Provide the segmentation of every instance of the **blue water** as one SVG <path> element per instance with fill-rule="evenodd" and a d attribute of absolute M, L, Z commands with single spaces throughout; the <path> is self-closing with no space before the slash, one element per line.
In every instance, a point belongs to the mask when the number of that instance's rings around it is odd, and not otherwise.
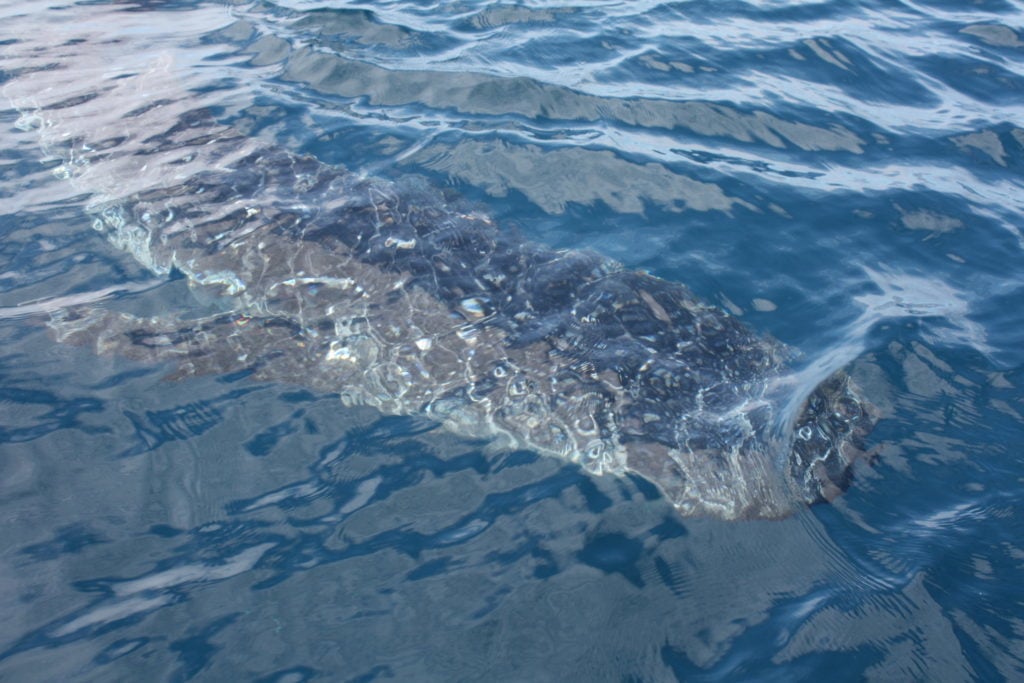
<path fill-rule="evenodd" d="M 693 290 L 757 329 L 798 349 L 804 364 L 846 365 L 880 419 L 867 444 L 874 456 L 843 497 L 776 522 L 684 519 L 641 479 L 592 478 L 571 464 L 453 436 L 416 417 L 385 417 L 292 384 L 257 383 L 235 373 L 169 381 L 166 368 L 57 344 L 43 325 L 53 312 L 80 302 L 158 311 L 196 306 L 181 279 L 161 282 L 91 229 L 84 198 L 67 189 L 13 107 L 0 114 L 0 667 L 2 680 L 508 681 L 835 680 L 1007 680 L 1024 678 L 1024 424 L 1024 7 L 1013 1 L 500 3 L 399 1 L 375 3 L 47 3 L 0 4 L 4 84 L 28 49 L 60 47 L 62 31 L 80 31 L 87 46 L 119 41 L 110 61 L 97 60 L 96 73 L 167 57 L 197 103 L 245 134 L 373 176 L 425 176 L 438 192 L 457 192 L 524 238 L 560 248 L 589 248 Z"/>

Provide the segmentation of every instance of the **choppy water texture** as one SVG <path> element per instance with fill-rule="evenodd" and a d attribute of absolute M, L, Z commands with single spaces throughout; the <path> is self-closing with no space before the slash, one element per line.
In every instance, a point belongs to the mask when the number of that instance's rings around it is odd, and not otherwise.
<path fill-rule="evenodd" d="M 348 407 L 314 382 L 273 383 L 235 371 L 169 381 L 170 367 L 56 343 L 44 323 L 83 303 L 141 315 L 216 312 L 218 301 L 197 302 L 182 278 L 163 282 L 92 230 L 87 197 L 61 177 L 65 160 L 44 154 L 14 107 L 3 110 L 0 167 L 0 549 L 0 677 L 16 680 L 724 680 L 817 678 L 996 681 L 1024 676 L 1024 550 L 1021 541 L 1024 223 L 1024 12 L 1015 2 L 749 2 L 514 4 L 398 2 L 328 7 L 298 3 L 4 3 L 3 81 L 28 47 L 73 27 L 97 52 L 75 46 L 99 78 L 162 64 L 205 112 L 254 141 L 366 174 L 458 194 L 505 229 L 552 248 L 589 249 L 690 288 L 756 330 L 801 351 L 796 382 L 845 366 L 879 415 L 867 445 L 875 455 L 843 497 L 774 522 L 685 518 L 640 478 L 593 478 L 573 464 L 451 435 L 428 421 Z"/>

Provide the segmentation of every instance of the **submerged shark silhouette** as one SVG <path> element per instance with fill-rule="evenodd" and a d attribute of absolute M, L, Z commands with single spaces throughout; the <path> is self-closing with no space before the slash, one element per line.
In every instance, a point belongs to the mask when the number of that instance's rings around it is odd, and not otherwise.
<path fill-rule="evenodd" d="M 46 83 L 15 103 L 22 112 L 20 127 L 38 131 L 45 150 L 63 161 L 56 171 L 90 196 L 95 229 L 158 275 L 180 272 L 194 289 L 214 291 L 224 312 L 196 319 L 140 318 L 94 306 L 63 309 L 50 322 L 58 339 L 129 357 L 177 363 L 173 376 L 246 370 L 258 378 L 294 382 L 393 414 L 426 414 L 455 432 L 570 460 L 593 474 L 636 474 L 654 483 L 681 513 L 734 519 L 783 517 L 801 505 L 833 498 L 849 484 L 851 466 L 875 420 L 844 372 L 834 372 L 804 396 L 792 396 L 802 384 L 786 381 L 790 350 L 775 340 L 756 334 L 722 310 L 700 301 L 683 285 L 631 270 L 595 252 L 554 250 L 499 229 L 489 217 L 417 178 L 395 182 L 367 177 L 274 147 L 223 125 L 167 83 L 165 64 L 132 78 L 81 72 L 80 61 L 65 59 L 22 68 L 14 77 Z"/>

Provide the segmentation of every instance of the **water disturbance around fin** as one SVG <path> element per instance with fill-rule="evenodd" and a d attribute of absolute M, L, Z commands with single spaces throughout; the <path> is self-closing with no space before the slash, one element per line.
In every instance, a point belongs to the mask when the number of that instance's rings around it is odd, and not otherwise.
<path fill-rule="evenodd" d="M 773 394 L 792 354 L 775 340 L 756 334 L 722 310 L 698 300 L 685 286 L 634 271 L 591 251 L 559 251 L 519 239 L 479 212 L 416 179 L 397 182 L 362 176 L 261 142 L 222 125 L 173 86 L 166 63 L 134 77 L 108 77 L 68 59 L 57 67 L 15 69 L 15 79 L 33 79 L 31 100 L 12 98 L 22 112 L 21 127 L 37 131 L 45 151 L 64 160 L 57 172 L 90 197 L 94 228 L 156 274 L 183 273 L 194 290 L 208 289 L 231 300 L 231 311 L 201 319 L 137 318 L 95 307 L 56 312 L 51 324 L 58 339 L 145 360 L 176 362 L 175 376 L 248 370 L 257 378 L 300 383 L 391 414 L 428 415 L 458 434 L 487 438 L 574 462 L 595 475 L 633 473 L 654 483 L 681 513 L 734 519 L 784 517 L 802 504 L 832 499 L 848 484 L 850 466 L 874 421 L 844 372 L 834 372 L 801 401 Z M 792 415 L 783 414 L 783 406 L 800 406 Z"/>

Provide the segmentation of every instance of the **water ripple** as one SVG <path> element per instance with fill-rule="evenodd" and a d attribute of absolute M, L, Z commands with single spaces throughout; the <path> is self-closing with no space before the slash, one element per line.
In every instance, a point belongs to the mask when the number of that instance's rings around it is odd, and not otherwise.
<path fill-rule="evenodd" d="M 25 45 L 42 45 L 93 74 L 112 73 L 112 57 L 132 57 L 126 73 L 163 65 L 151 87 L 189 91 L 189 103 L 247 136 L 423 192 L 460 194 L 524 238 L 561 248 L 590 248 L 677 282 L 800 350 L 790 382 L 814 383 L 845 366 L 880 419 L 847 494 L 784 521 L 730 523 L 681 519 L 644 480 L 596 478 L 526 451 L 510 452 L 444 435 L 430 421 L 388 418 L 294 386 L 256 385 L 242 373 L 168 381 L 165 369 L 129 359 L 99 359 L 47 337 L 43 321 L 82 304 L 147 315 L 217 310 L 218 301 L 196 303 L 183 281 L 156 287 L 141 266 L 109 249 L 90 227 L 81 194 L 53 177 L 72 173 L 57 152 L 68 140 L 44 137 L 45 159 L 22 129 L 39 124 L 9 109 L 0 115 L 7 134 L 0 159 L 0 495 L 1 677 L 21 680 L 174 679 L 628 680 L 818 678 L 835 675 L 901 680 L 1015 680 L 1024 676 L 1022 464 L 1024 361 L 1024 9 L 1009 0 L 581 2 L 509 4 L 398 0 L 325 6 L 290 0 L 231 3 L 30 3 L 0 2 L 11 37 L 0 44 L 0 86 L 19 108 L 68 77 Z M 95 127 L 122 136 L 125 111 L 94 112 L 95 120 L 67 122 L 68 139 Z M 70 24 L 102 50 L 49 38 Z M 15 74 L 26 62 L 39 69 L 38 79 Z"/>

